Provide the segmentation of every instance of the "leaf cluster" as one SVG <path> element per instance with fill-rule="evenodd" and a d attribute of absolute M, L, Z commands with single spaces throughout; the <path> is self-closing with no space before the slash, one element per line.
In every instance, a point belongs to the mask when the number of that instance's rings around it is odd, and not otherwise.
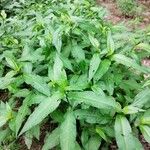
<path fill-rule="evenodd" d="M 29 150 L 34 139 L 39 140 L 42 133 L 40 131 L 47 121 L 50 127 L 54 124 L 53 131 L 46 130 L 49 132 L 45 138 L 45 142 L 42 149 L 46 150 L 54 148 L 65 150 L 76 150 L 80 149 L 91 150 L 97 150 L 100 148 L 107 148 L 115 137 L 118 147 L 123 150 L 143 149 L 141 144 L 138 140 L 138 135 L 141 131 L 146 140 L 150 143 L 150 92 L 148 79 L 145 80 L 144 75 L 150 73 L 150 68 L 146 67 L 141 64 L 141 60 L 145 55 L 150 56 L 149 45 L 146 40 L 143 41 L 133 33 L 128 31 L 125 27 L 118 25 L 114 26 L 106 22 L 104 18 L 106 11 L 102 8 L 97 6 L 93 1 L 87 0 L 48 0 L 44 1 L 22 1 L 21 7 L 17 9 L 13 9 L 14 13 L 8 16 L 7 11 L 1 10 L 0 27 L 0 91 L 3 95 L 4 91 L 8 93 L 7 101 L 1 99 L 0 108 L 0 141 L 1 145 L 10 145 L 22 135 Z M 143 52 L 136 51 L 136 49 L 145 49 Z M 143 57 L 140 57 L 141 52 Z"/>

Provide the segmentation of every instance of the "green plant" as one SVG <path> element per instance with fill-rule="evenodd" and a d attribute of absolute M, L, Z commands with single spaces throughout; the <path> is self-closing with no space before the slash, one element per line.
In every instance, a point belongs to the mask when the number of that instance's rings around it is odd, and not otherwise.
<path fill-rule="evenodd" d="M 134 16 L 137 12 L 139 8 L 138 9 L 136 0 L 116 0 L 118 6 L 121 11 L 124 15 L 130 16 Z"/>
<path fill-rule="evenodd" d="M 49 0 L 45 1 L 28 1 L 22 4 L 21 8 L 15 9 L 13 14 L 8 17 L 5 10 L 1 11 L 0 29 L 1 33 L 0 48 L 0 87 L 1 93 L 6 92 L 8 93 L 7 101 L 1 101 L 0 108 L 0 141 L 1 145 L 13 142 L 23 135 L 26 145 L 30 149 L 33 138 L 39 139 L 41 134 L 40 129 L 46 122 L 56 125 L 52 132 L 47 135 L 42 149 L 45 150 L 55 147 L 64 150 L 75 150 L 79 149 L 94 150 L 108 146 L 115 137 L 119 149 L 138 150 L 144 149 L 138 140 L 139 129 L 143 134 L 148 143 L 150 139 L 150 123 L 149 112 L 150 92 L 149 85 L 143 86 L 145 83 L 144 74 L 150 73 L 150 69 L 141 65 L 141 57 L 139 57 L 139 52 L 135 51 L 136 46 L 140 43 L 133 33 L 129 32 L 123 27 L 109 25 L 103 18 L 105 13 L 104 9 L 96 6 L 94 2 L 87 0 L 64 1 L 64 0 Z M 148 55 L 150 51 L 145 51 Z M 101 142 L 106 143 L 101 146 Z"/>

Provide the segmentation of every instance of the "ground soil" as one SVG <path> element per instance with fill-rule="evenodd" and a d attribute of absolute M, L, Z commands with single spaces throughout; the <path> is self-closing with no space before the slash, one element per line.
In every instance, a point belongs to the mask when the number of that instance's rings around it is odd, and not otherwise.
<path fill-rule="evenodd" d="M 106 19 L 110 21 L 115 24 L 117 23 L 124 22 L 126 25 L 131 27 L 131 28 L 135 27 L 144 28 L 148 26 L 149 24 L 150 26 L 150 0 L 138 0 L 138 5 L 141 9 L 141 11 L 136 15 L 131 17 L 123 15 L 121 11 L 119 9 L 115 1 L 116 0 L 97 0 L 97 3 L 102 6 L 106 8 L 108 11 L 108 16 L 107 14 Z"/>

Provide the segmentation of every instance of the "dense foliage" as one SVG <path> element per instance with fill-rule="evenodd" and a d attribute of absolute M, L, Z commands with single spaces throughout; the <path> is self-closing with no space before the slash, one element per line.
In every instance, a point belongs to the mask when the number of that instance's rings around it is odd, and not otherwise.
<path fill-rule="evenodd" d="M 150 36 L 150 31 L 146 32 L 141 32 L 145 35 L 130 32 L 124 27 L 120 25 L 113 26 L 104 20 L 105 13 L 105 9 L 96 6 L 94 2 L 89 0 L 48 0 L 42 1 L 38 0 L 26 1 L 15 1 L 8 3 L 1 3 L 0 34 L 0 90 L 1 94 L 7 93 L 7 99 L 1 99 L 0 108 L 0 138 L 1 148 L 5 147 L 9 147 L 16 141 L 23 136 L 29 150 L 35 137 L 38 141 L 41 134 L 40 129 L 44 124 L 48 122 L 50 127 L 53 123 L 53 131 L 46 131 L 49 132 L 45 138 L 45 143 L 42 149 L 47 150 L 56 147 L 63 150 L 76 150 L 80 149 L 91 150 L 98 150 L 99 147 L 108 148 L 109 144 L 115 139 L 120 150 L 139 150 L 143 149 L 138 137 L 141 131 L 147 141 L 150 142 L 150 97 L 149 80 L 143 77 L 150 73 L 150 69 L 141 65 L 142 58 L 150 54 L 149 44 L 147 40 Z M 146 51 L 139 51 L 142 49 Z"/>
<path fill-rule="evenodd" d="M 121 11 L 124 15 L 130 16 L 134 16 L 138 11 L 138 9 L 137 0 L 116 0 L 118 6 Z"/>

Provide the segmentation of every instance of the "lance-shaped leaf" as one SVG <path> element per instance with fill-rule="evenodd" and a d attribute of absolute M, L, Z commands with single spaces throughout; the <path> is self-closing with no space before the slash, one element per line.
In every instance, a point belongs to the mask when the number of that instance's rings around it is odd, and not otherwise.
<path fill-rule="evenodd" d="M 31 85 L 32 86 L 38 91 L 43 94 L 47 96 L 50 96 L 50 88 L 46 82 L 44 81 L 43 77 L 37 75 L 29 74 L 25 74 L 24 77 L 26 83 Z"/>
<path fill-rule="evenodd" d="M 42 150 L 48 150 L 53 148 L 59 144 L 60 140 L 60 128 L 59 127 L 57 128 L 56 129 L 52 131 L 53 132 L 48 135 L 42 148 Z"/>
<path fill-rule="evenodd" d="M 62 28 L 58 28 L 53 34 L 53 44 L 58 52 L 62 51 L 61 50 L 62 44 L 61 32 Z"/>
<path fill-rule="evenodd" d="M 114 42 L 112 38 L 111 31 L 108 31 L 107 40 L 107 48 L 108 52 L 107 56 L 112 55 L 113 54 L 115 50 L 115 46 Z"/>
<path fill-rule="evenodd" d="M 60 99 L 62 98 L 62 94 L 58 93 L 55 93 L 54 95 L 42 101 L 39 105 L 33 112 L 29 117 L 23 128 L 20 133 L 20 135 L 22 134 L 36 125 L 43 121 L 44 118 L 46 117 L 58 107 L 60 103 Z"/>
<path fill-rule="evenodd" d="M 147 103 L 150 101 L 150 89 L 148 88 L 147 88 L 143 90 L 135 96 L 134 101 L 131 105 L 135 107 L 141 108 L 142 107 Z"/>
<path fill-rule="evenodd" d="M 12 53 L 8 51 L 4 51 L 4 56 L 8 66 L 14 70 L 17 71 L 19 71 L 20 68 L 18 64 L 17 60 Z"/>
<path fill-rule="evenodd" d="M 11 108 L 7 102 L 6 104 L 1 101 L 0 106 L 0 128 L 7 123 L 7 121 L 11 119 L 12 117 L 12 112 Z"/>
<path fill-rule="evenodd" d="M 97 49 L 99 49 L 99 45 L 100 45 L 98 40 L 93 36 L 90 34 L 89 35 L 89 39 L 92 45 Z"/>
<path fill-rule="evenodd" d="M 78 42 L 74 41 L 73 40 L 72 46 L 72 50 L 71 51 L 72 55 L 76 60 L 78 62 L 83 61 L 81 60 L 85 60 L 85 53 L 81 46 L 76 43 Z"/>
<path fill-rule="evenodd" d="M 142 43 L 138 44 L 135 48 L 137 49 L 141 49 L 146 51 L 150 53 L 150 45 L 146 43 Z"/>
<path fill-rule="evenodd" d="M 74 114 L 72 111 L 68 111 L 70 112 L 66 112 L 68 113 L 66 114 L 64 122 L 61 124 L 60 133 L 60 140 L 61 150 L 75 150 L 76 140 L 76 122 Z"/>
<path fill-rule="evenodd" d="M 58 84 L 62 86 L 62 85 L 65 86 L 66 82 L 67 79 L 65 70 L 63 68 L 63 63 L 58 54 L 56 52 L 55 60 L 53 68 L 53 80 L 58 83 Z"/>
<path fill-rule="evenodd" d="M 87 148 L 88 146 L 88 149 L 86 150 L 99 150 L 99 148 L 101 144 L 101 138 L 99 136 L 95 135 L 96 136 L 93 136 L 89 139 L 88 144 Z"/>
<path fill-rule="evenodd" d="M 150 69 L 147 68 L 143 66 L 141 66 L 134 61 L 134 60 L 130 58 L 125 56 L 126 55 L 120 54 L 117 54 L 113 55 L 112 59 L 118 63 L 124 65 L 128 67 L 130 67 L 139 71 L 143 73 L 150 73 Z"/>
<path fill-rule="evenodd" d="M 99 66 L 100 62 L 101 61 L 98 53 L 95 53 L 92 58 L 90 62 L 89 73 L 89 81 L 92 79 L 97 70 Z"/>
<path fill-rule="evenodd" d="M 0 80 L 0 89 L 6 89 L 10 84 L 14 82 L 15 78 L 5 77 L 1 77 Z"/>
<path fill-rule="evenodd" d="M 146 87 L 150 85 L 150 80 L 149 80 L 145 82 L 143 86 L 144 87 Z"/>
<path fill-rule="evenodd" d="M 146 110 L 146 111 L 142 117 L 141 117 L 140 121 L 141 119 L 140 123 L 141 121 L 141 124 L 150 125 L 150 109 Z"/>
<path fill-rule="evenodd" d="M 22 105 L 19 109 L 15 120 L 16 135 L 16 137 L 22 124 L 25 119 L 25 118 L 29 113 L 30 109 L 29 111 L 29 102 L 31 99 L 31 94 L 25 98 Z"/>
<path fill-rule="evenodd" d="M 109 122 L 111 119 L 109 116 L 105 115 L 103 115 L 97 110 L 94 111 L 93 109 L 89 110 L 91 109 L 79 109 L 75 111 L 75 114 L 76 118 L 80 120 L 84 120 L 88 123 L 94 124 L 95 123 L 101 124 L 105 124 Z"/>
<path fill-rule="evenodd" d="M 4 130 L 0 130 L 0 144 L 1 146 L 1 142 L 5 141 L 4 140 L 11 132 L 9 128 L 8 128 Z"/>
<path fill-rule="evenodd" d="M 74 100 L 79 103 L 83 103 L 82 102 L 86 104 L 97 108 L 104 109 L 114 109 L 114 110 L 118 108 L 118 106 L 114 99 L 111 97 L 104 96 L 102 95 L 98 95 L 91 91 L 85 91 L 83 92 L 70 92 L 68 95 L 68 97 L 71 101 L 71 99 Z"/>
<path fill-rule="evenodd" d="M 117 143 L 118 146 L 120 150 L 140 150 L 138 149 L 142 150 L 143 149 L 141 143 L 132 135 L 132 131 L 129 123 L 127 119 L 125 119 L 127 118 L 121 115 L 117 115 L 116 117 L 115 124 L 115 135 Z"/>
<path fill-rule="evenodd" d="M 98 69 L 97 70 L 94 76 L 94 81 L 96 82 L 101 79 L 101 78 L 108 70 L 111 64 L 111 61 L 107 59 L 105 59 L 102 61 L 101 62 Z"/>
<path fill-rule="evenodd" d="M 123 113 L 126 114 L 134 114 L 139 112 L 143 112 L 146 111 L 137 107 L 135 107 L 131 105 L 128 106 L 125 106 L 123 109 Z"/>
<path fill-rule="evenodd" d="M 149 144 L 150 142 L 150 127 L 146 125 L 140 125 L 140 129 L 145 139 Z"/>

